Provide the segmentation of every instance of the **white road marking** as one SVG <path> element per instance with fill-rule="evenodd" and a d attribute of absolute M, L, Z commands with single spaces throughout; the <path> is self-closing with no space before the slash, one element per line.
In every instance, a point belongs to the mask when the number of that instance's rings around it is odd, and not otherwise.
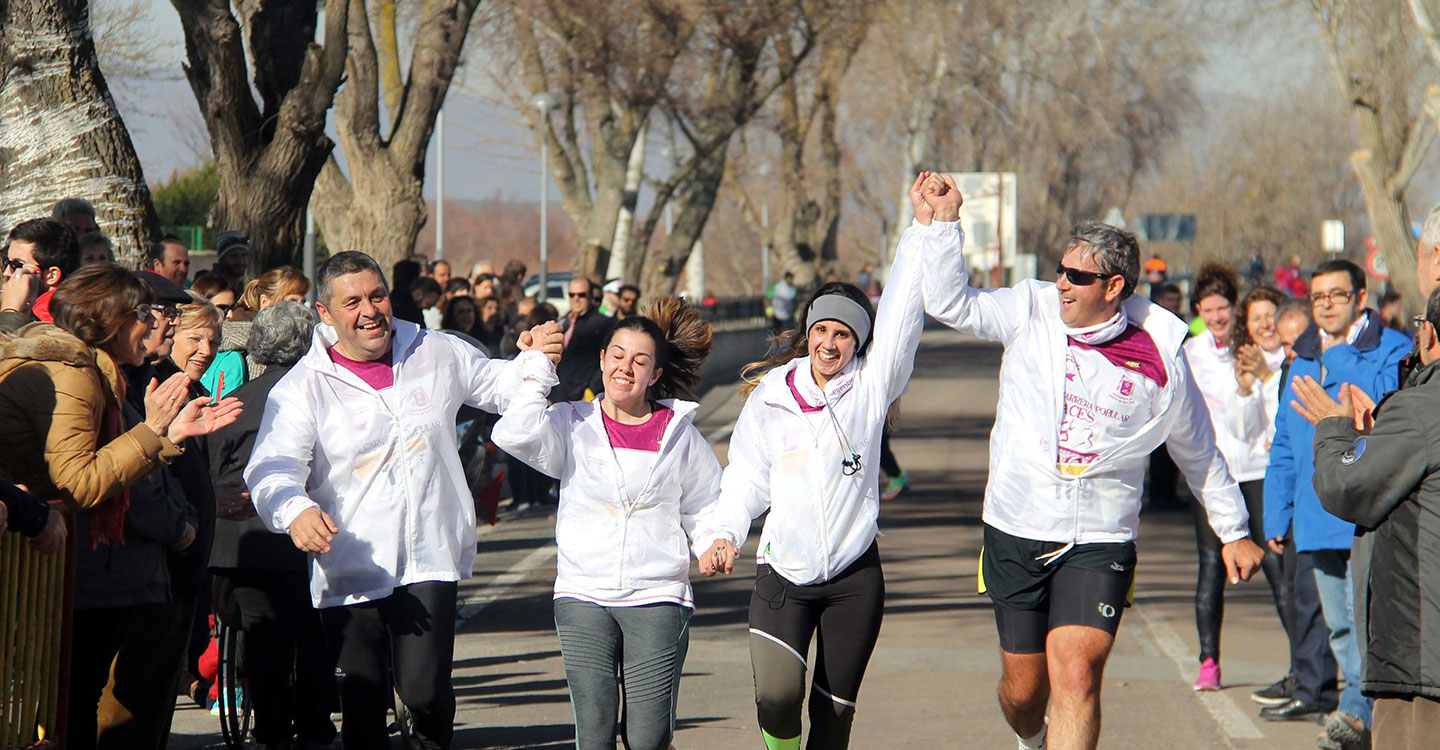
<path fill-rule="evenodd" d="M 1193 655 L 1182 639 L 1155 606 L 1148 606 L 1144 596 L 1137 596 L 1133 609 L 1139 616 L 1149 633 L 1150 638 L 1161 653 L 1173 662 L 1181 679 L 1188 681 L 1195 666 Z M 1262 739 L 1266 736 L 1225 691 L 1199 691 L 1196 697 L 1224 733 L 1231 739 Z"/>
<path fill-rule="evenodd" d="M 523 581 L 532 571 L 548 563 L 557 553 L 556 545 L 552 542 L 534 550 L 474 596 L 467 596 L 464 604 L 458 612 L 458 618 L 463 621 L 471 619 L 492 603 L 505 597 L 507 590 Z"/>

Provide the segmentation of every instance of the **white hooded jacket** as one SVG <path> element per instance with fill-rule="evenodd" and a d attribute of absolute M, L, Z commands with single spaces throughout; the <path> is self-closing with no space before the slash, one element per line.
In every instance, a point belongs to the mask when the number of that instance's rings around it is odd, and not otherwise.
<path fill-rule="evenodd" d="M 1003 532 L 1023 538 L 1064 543 L 1124 542 L 1136 538 L 1148 455 L 1163 442 L 1205 507 L 1213 530 L 1226 543 L 1248 536 L 1248 514 L 1242 497 L 1218 448 L 1206 403 L 1194 381 L 1183 348 L 1188 326 L 1168 311 L 1134 294 L 1122 303 L 1128 320 L 1148 333 L 1160 353 L 1166 376 L 1150 419 L 1133 434 L 1104 451 L 1078 476 L 1061 472 L 1057 465 L 1058 432 L 1063 412 L 1067 334 L 1060 313 L 1058 293 L 1053 283 L 1028 279 L 1011 288 L 979 289 L 970 287 L 959 232 L 951 228 L 948 241 L 926 245 L 924 288 L 926 312 L 952 328 L 1005 346 L 999 377 L 999 403 L 989 445 L 989 479 L 985 494 L 983 521 Z"/>
<path fill-rule="evenodd" d="M 662 437 L 656 461 L 642 492 L 627 500 L 626 483 L 602 419 L 600 400 L 565 402 L 546 407 L 545 394 L 557 381 L 551 368 L 547 377 L 524 383 L 493 430 L 492 439 L 505 452 L 560 482 L 560 498 L 555 531 L 558 551 L 556 590 L 594 595 L 619 589 L 637 590 L 689 582 L 690 550 L 698 557 L 708 549 L 710 541 L 699 547 L 696 530 L 718 501 L 721 469 L 712 448 L 692 422 L 697 405 L 694 401 L 662 399 L 659 403 L 674 411 Z"/>
<path fill-rule="evenodd" d="M 392 362 L 395 385 L 378 392 L 356 375 L 332 362 L 328 351 L 338 339 L 333 327 L 317 325 L 311 349 L 271 390 L 245 477 L 260 519 L 273 531 L 286 532 L 299 513 L 316 506 L 331 516 L 339 528 L 328 553 L 310 556 L 312 600 L 318 609 L 384 598 L 398 586 L 429 581 L 456 581 L 470 577 L 476 550 L 475 507 L 457 454 L 455 418 L 461 404 L 499 412 L 527 374 L 543 373 L 548 360 L 541 352 L 523 352 L 515 361 L 491 360 L 461 340 L 398 319 L 393 321 Z"/>
<path fill-rule="evenodd" d="M 1214 334 L 1207 330 L 1185 342 L 1185 348 L 1195 381 L 1204 395 L 1216 433 L 1216 442 L 1236 482 L 1263 480 L 1269 459 L 1269 440 L 1266 435 L 1264 412 L 1267 408 L 1264 392 L 1279 383 L 1257 383 L 1249 397 L 1240 396 L 1234 369 L 1234 359 L 1229 347 L 1216 347 Z M 1268 420 L 1273 433 L 1274 412 L 1270 411 Z"/>
<path fill-rule="evenodd" d="M 924 324 L 919 264 L 922 245 L 947 241 L 951 233 L 916 224 L 903 234 L 876 316 L 872 341 L 865 357 L 853 357 L 847 368 L 827 383 L 822 393 L 812 377 L 809 357 L 797 358 L 766 373 L 743 406 L 729 444 L 729 461 L 722 480 L 719 522 L 715 534 L 700 536 L 704 548 L 722 536 L 738 547 L 746 541 L 752 519 L 768 510 L 756 559 L 798 586 L 831 580 L 864 554 L 878 536 L 879 462 L 882 430 L 889 405 L 906 390 Z M 807 414 L 800 407 L 786 379 L 793 371 L 796 388 L 810 405 L 829 404 L 820 411 Z M 845 474 L 846 441 L 861 458 L 859 471 Z"/>

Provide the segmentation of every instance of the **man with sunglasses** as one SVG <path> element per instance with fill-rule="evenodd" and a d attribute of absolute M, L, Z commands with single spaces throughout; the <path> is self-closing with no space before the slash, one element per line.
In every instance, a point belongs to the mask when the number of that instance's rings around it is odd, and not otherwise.
<path fill-rule="evenodd" d="M 55 219 L 43 218 L 26 221 L 16 225 L 9 233 L 4 251 L 4 285 L 0 292 L 0 332 L 12 333 L 35 320 L 50 322 L 49 303 L 53 290 L 62 280 L 79 268 L 80 251 L 75 232 L 66 224 Z"/>
<path fill-rule="evenodd" d="M 551 391 L 551 400 L 557 403 L 584 399 L 588 390 L 592 396 L 601 392 L 600 354 L 607 336 L 615 323 L 614 319 L 600 313 L 593 301 L 592 292 L 593 283 L 586 277 L 580 276 L 572 279 L 567 288 L 570 310 L 562 325 L 564 333 L 564 351 L 555 372 L 560 383 Z"/>
<path fill-rule="evenodd" d="M 1361 694 L 1362 653 L 1356 636 L 1352 596 L 1351 549 L 1356 526 L 1331 514 L 1321 504 L 1313 485 L 1315 427 L 1294 410 L 1282 407 L 1296 400 L 1295 379 L 1310 378 L 1336 398 L 1345 382 L 1378 399 L 1399 386 L 1399 363 L 1412 347 L 1407 337 L 1386 327 L 1377 312 L 1366 308 L 1365 273 L 1351 261 L 1336 259 L 1318 265 L 1311 277 L 1309 296 L 1315 321 L 1295 342 L 1296 357 L 1289 369 L 1290 380 L 1284 383 L 1264 488 L 1265 534 L 1272 549 L 1280 550 L 1288 530 L 1292 535 L 1298 554 L 1297 576 L 1314 576 L 1323 616 L 1330 633 L 1330 645 L 1347 683 L 1340 695 L 1338 711 L 1329 715 L 1321 747 L 1367 747 L 1371 714 L 1370 701 Z M 1262 718 L 1273 720 L 1314 719 L 1326 714 L 1325 708 L 1296 697 L 1287 703 L 1260 710 Z M 1298 684 L 1296 695 L 1316 693 Z"/>
<path fill-rule="evenodd" d="M 990 443 L 989 474 L 985 495 L 980 584 L 994 606 L 1002 658 L 999 703 L 1023 750 L 1046 747 L 1095 748 L 1099 740 L 1101 678 L 1134 578 L 1143 479 L 1149 454 L 1164 442 L 1205 508 L 1232 582 L 1250 578 L 1259 567 L 1262 551 L 1250 540 L 1245 502 L 1217 447 L 1208 411 L 1182 351 L 1188 328 L 1176 316 L 1134 293 L 1140 270 L 1139 246 L 1133 235 L 1095 220 L 1074 226 L 1053 283 L 1027 279 L 1010 288 L 971 288 L 957 225 L 953 241 L 926 246 L 924 289 L 926 312 L 960 332 L 1006 345 L 999 376 L 1002 386 Z"/>

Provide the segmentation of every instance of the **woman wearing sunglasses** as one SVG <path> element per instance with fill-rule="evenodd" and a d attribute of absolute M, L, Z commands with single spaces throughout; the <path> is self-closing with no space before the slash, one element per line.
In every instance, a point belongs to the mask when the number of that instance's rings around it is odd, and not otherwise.
<path fill-rule="evenodd" d="M 768 750 L 797 750 L 800 746 L 809 643 L 818 635 L 818 646 L 809 695 L 810 749 L 846 749 L 861 682 L 879 633 L 884 605 L 884 581 L 877 547 L 881 435 L 889 405 L 904 392 L 910 377 L 923 323 L 919 256 L 924 245 L 949 241 L 953 225 L 931 224 L 932 212 L 921 192 L 942 187 L 923 172 L 910 189 L 918 220 L 903 236 L 877 312 L 862 289 L 836 281 L 819 286 L 800 313 L 798 328 L 780 334 L 775 356 L 744 368 L 746 400 L 730 440 L 729 463 L 722 480 L 718 526 L 708 553 L 701 556 L 701 572 L 729 571 L 754 518 L 769 510 L 757 549 L 758 568 L 749 611 L 750 642 L 760 728 Z M 939 200 L 946 212 L 957 213 L 962 197 L 954 190 Z"/>
<path fill-rule="evenodd" d="M 980 583 L 994 605 L 1002 662 L 998 701 L 1022 748 L 1045 748 L 1049 731 L 1056 747 L 1094 748 L 1099 740 L 1101 676 L 1134 580 L 1135 540 L 1148 455 L 1163 442 L 1202 502 L 1232 582 L 1252 576 L 1263 554 L 1249 538 L 1245 503 L 1220 454 L 1205 404 L 1181 349 L 1188 329 L 1175 315 L 1132 293 L 1139 277 L 1140 251 L 1133 234 L 1089 219 L 1074 226 L 1059 264 L 1055 283 L 1026 279 L 1009 288 L 970 288 L 965 259 L 954 242 L 937 244 L 924 258 L 925 311 L 950 327 L 1005 346 L 999 377 L 1002 386 L 991 436 Z"/>

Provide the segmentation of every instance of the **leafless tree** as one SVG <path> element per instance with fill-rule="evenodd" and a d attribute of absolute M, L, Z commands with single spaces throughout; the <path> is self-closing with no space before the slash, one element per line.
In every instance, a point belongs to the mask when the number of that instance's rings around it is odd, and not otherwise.
<path fill-rule="evenodd" d="M 187 61 L 184 69 L 208 129 L 220 180 L 218 203 L 211 216 L 215 229 L 246 231 L 252 244 L 251 265 L 254 270 L 295 262 L 302 245 L 305 209 L 316 178 L 335 144 L 324 133 L 325 121 L 346 66 L 348 3 L 344 0 L 325 0 L 324 46 L 314 43 L 317 20 L 316 3 L 279 0 L 234 0 L 234 11 L 231 0 L 173 0 L 185 33 Z M 253 83 L 247 76 L 253 67 Z"/>
<path fill-rule="evenodd" d="M 1420 302 L 1405 194 L 1436 136 L 1435 120 L 1440 119 L 1440 87 L 1436 87 L 1436 66 L 1425 64 L 1425 48 L 1432 50 L 1433 24 L 1427 34 L 1429 11 L 1421 0 L 1303 0 L 1319 28 L 1337 92 L 1349 108 L 1357 130 L 1358 147 L 1348 158 L 1365 199 L 1371 231 L 1391 274 L 1391 281 L 1411 308 L 1419 309 Z"/>
<path fill-rule="evenodd" d="M 394 0 L 349 0 L 350 55 L 346 65 L 347 81 L 336 101 L 336 124 L 346 163 L 344 170 L 333 156 L 328 159 L 316 185 L 312 203 L 314 214 L 328 241 L 339 247 L 366 252 L 387 265 L 410 255 L 428 212 L 422 194 L 426 155 L 439 113 L 455 73 L 479 0 L 442 0 L 398 8 Z M 400 13 L 406 9 L 418 14 L 413 21 L 408 73 L 402 76 Z"/>
<path fill-rule="evenodd" d="M 84 0 L 10 0 L 0 3 L 0 227 L 49 214 L 52 203 L 64 197 L 84 197 L 95 205 L 101 226 L 114 240 L 119 258 L 137 265 L 147 238 L 159 230 L 144 176 L 128 132 L 115 106 L 99 64 L 90 27 L 89 3 Z"/>

